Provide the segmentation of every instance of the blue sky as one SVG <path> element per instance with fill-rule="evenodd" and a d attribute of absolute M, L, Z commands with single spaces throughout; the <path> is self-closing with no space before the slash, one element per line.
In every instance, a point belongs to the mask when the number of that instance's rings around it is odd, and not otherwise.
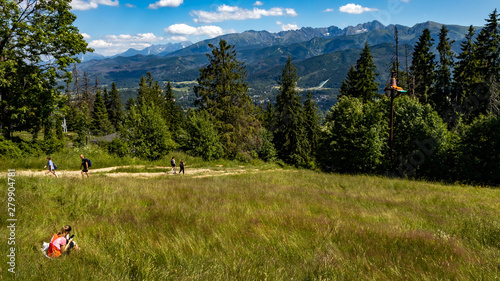
<path fill-rule="evenodd" d="M 484 20 L 496 8 L 500 8 L 498 0 L 477 0 L 473 1 L 457 0 L 352 0 L 342 1 L 310 0 L 266 1 L 220 0 L 210 1 L 188 0 L 72 0 L 72 12 L 78 16 L 75 24 L 91 47 L 101 54 L 111 55 L 126 51 L 129 47 L 140 50 L 153 44 L 161 44 L 186 40 L 194 42 L 233 32 L 242 32 L 246 30 L 266 30 L 270 32 L 276 32 L 304 27 L 326 27 L 334 25 L 343 28 L 347 26 L 377 20 L 385 25 L 398 24 L 410 26 L 430 20 L 445 24 L 471 25 L 479 26 L 484 25 Z"/>

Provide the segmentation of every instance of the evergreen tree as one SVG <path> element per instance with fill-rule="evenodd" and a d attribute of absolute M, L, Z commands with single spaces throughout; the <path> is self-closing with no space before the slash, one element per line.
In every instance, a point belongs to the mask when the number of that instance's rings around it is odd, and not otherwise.
<path fill-rule="evenodd" d="M 378 75 L 376 72 L 376 67 L 373 61 L 373 57 L 371 54 L 369 46 L 367 42 L 365 42 L 365 46 L 356 64 L 357 78 L 358 79 L 356 83 L 357 88 L 358 96 L 365 101 L 371 101 L 376 95 L 378 91 L 378 83 L 374 81 Z"/>
<path fill-rule="evenodd" d="M 477 87 L 478 95 L 482 97 L 485 102 L 482 103 L 479 108 L 479 113 L 484 113 L 488 112 L 498 114 L 499 112 L 499 101 L 498 84 L 500 81 L 500 32 L 497 9 L 495 9 L 486 21 L 487 23 L 477 36 L 477 53 L 476 58 L 478 59 L 479 67 L 478 69 L 483 83 Z"/>
<path fill-rule="evenodd" d="M 262 124 L 267 130 L 271 132 L 275 131 L 276 127 L 277 118 L 276 117 L 276 111 L 275 107 L 272 102 L 268 102 L 266 108 L 266 110 L 264 111 Z"/>
<path fill-rule="evenodd" d="M 146 77 L 142 76 L 140 80 L 139 85 L 137 100 L 137 104 L 140 105 L 145 104 L 149 105 L 150 104 L 154 104 L 158 108 L 162 108 L 164 104 L 164 99 L 161 88 L 158 82 L 152 76 L 150 72 L 147 72 Z"/>
<path fill-rule="evenodd" d="M 356 84 L 358 80 L 356 68 L 352 65 L 351 66 L 349 70 L 345 79 L 343 80 L 339 90 L 340 94 L 338 98 L 346 96 L 347 97 L 353 97 L 357 96 Z"/>
<path fill-rule="evenodd" d="M 452 98 L 452 103 L 457 107 L 461 108 L 466 98 L 473 94 L 475 85 L 480 82 L 480 76 L 478 72 L 478 62 L 476 58 L 476 45 L 473 40 L 475 33 L 475 28 L 471 25 L 469 28 L 468 32 L 465 36 L 465 40 L 461 44 L 461 52 L 457 57 L 458 61 L 454 70 L 454 90 Z"/>
<path fill-rule="evenodd" d="M 95 95 L 94 108 L 93 108 L 91 124 L 91 132 L 95 135 L 105 135 L 111 132 L 111 124 L 108 118 L 108 115 L 100 91 L 98 90 Z"/>
<path fill-rule="evenodd" d="M 246 76 L 246 72 L 244 64 L 236 59 L 236 54 L 233 46 L 228 44 L 225 40 L 220 40 L 218 47 L 211 44 L 208 45 L 212 50 L 210 54 L 207 54 L 209 61 L 208 65 L 200 69 L 200 75 L 197 79 L 198 84 L 194 88 L 194 92 L 199 99 L 194 103 L 199 107 L 199 110 L 206 110 L 213 119 L 214 126 L 218 132 L 224 148 L 224 153 L 226 157 L 233 158 L 240 156 L 246 158 L 250 152 L 255 150 L 259 143 L 259 134 L 260 124 L 256 118 L 254 112 L 254 106 L 250 98 L 247 94 L 248 90 L 248 86 L 245 80 Z"/>
<path fill-rule="evenodd" d="M 118 130 L 122 123 L 124 118 L 124 114 L 123 109 L 121 97 L 116 85 L 113 81 L 111 90 L 109 94 L 108 113 L 109 120 L 116 130 Z"/>
<path fill-rule="evenodd" d="M 305 131 L 303 110 L 299 95 L 296 89 L 298 78 L 297 71 L 292 62 L 291 57 L 288 58 L 278 82 L 280 86 L 278 94 L 276 98 L 276 106 L 277 118 L 276 129 L 274 133 L 274 139 L 275 145 L 278 150 L 278 157 L 289 164 L 297 166 L 307 166 L 309 163 L 308 151 L 309 145 Z"/>
<path fill-rule="evenodd" d="M 375 81 L 375 77 L 379 75 L 376 72 L 376 67 L 373 60 L 368 43 L 366 42 L 363 50 L 360 54 L 360 56 L 356 63 L 355 67 L 351 66 L 348 72 L 346 79 L 343 80 L 340 89 L 341 96 L 347 96 L 358 97 L 366 101 L 371 101 L 375 97 L 378 90 L 378 85 Z"/>
<path fill-rule="evenodd" d="M 184 113 L 181 106 L 178 103 L 177 105 L 170 81 L 168 81 L 166 87 L 164 101 L 165 101 L 164 110 L 164 117 L 166 122 L 169 127 L 173 132 L 177 133 L 184 123 Z"/>
<path fill-rule="evenodd" d="M 75 130 L 77 134 L 77 137 L 76 142 L 77 146 L 81 146 L 85 145 L 85 141 L 89 131 L 90 124 L 89 111 L 90 111 L 88 106 L 87 103 L 83 102 L 76 110 L 76 119 Z"/>
<path fill-rule="evenodd" d="M 110 115 L 110 97 L 108 92 L 107 87 L 104 87 L 102 97 L 107 113 L 108 113 L 108 118 Z"/>
<path fill-rule="evenodd" d="M 428 103 L 433 90 L 432 89 L 435 82 L 435 64 L 434 60 L 435 56 L 431 51 L 433 43 L 429 29 L 425 29 L 419 39 L 414 49 L 411 68 L 410 68 L 413 80 L 411 84 L 414 95 L 423 103 Z"/>
<path fill-rule="evenodd" d="M 319 141 L 320 128 L 319 123 L 320 119 L 318 113 L 318 107 L 316 102 L 312 100 L 312 95 L 310 90 L 307 95 L 307 99 L 304 103 L 304 110 L 305 132 L 310 146 L 309 153 L 310 155 L 314 156 L 317 150 L 317 146 Z"/>
<path fill-rule="evenodd" d="M 127 143 L 133 155 L 143 159 L 154 160 L 158 160 L 167 152 L 175 149 L 177 145 L 172 139 L 165 122 L 161 115 L 161 109 L 151 102 L 148 104 L 143 102 L 143 103 L 136 106 L 132 106 L 128 112 L 127 111 L 126 126 L 121 135 Z"/>
<path fill-rule="evenodd" d="M 452 69 L 454 65 L 454 54 L 451 49 L 452 45 L 455 41 L 450 39 L 448 36 L 449 31 L 444 24 L 441 28 L 439 35 L 439 42 L 437 48 L 439 55 L 439 59 L 440 63 L 436 73 L 436 82 L 435 93 L 430 97 L 436 111 L 441 115 L 443 115 L 445 111 L 451 107 L 452 83 Z"/>

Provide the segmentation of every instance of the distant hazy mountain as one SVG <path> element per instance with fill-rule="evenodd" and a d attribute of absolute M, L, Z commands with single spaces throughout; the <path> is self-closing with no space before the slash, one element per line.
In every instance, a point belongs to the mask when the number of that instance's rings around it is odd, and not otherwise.
<path fill-rule="evenodd" d="M 129 57 L 137 55 L 165 55 L 172 52 L 182 49 L 191 45 L 192 45 L 192 42 L 188 41 L 182 41 L 184 42 L 174 43 L 161 44 L 153 45 L 142 50 L 138 50 L 131 48 L 124 52 L 113 56 L 111 57 L 119 57 L 117 56 Z"/>
<path fill-rule="evenodd" d="M 335 95 L 351 64 L 355 63 L 366 41 L 370 45 L 379 74 L 378 82 L 383 86 L 387 79 L 390 62 L 394 54 L 394 25 L 384 26 L 376 21 L 342 29 L 336 27 L 320 28 L 302 28 L 298 30 L 275 33 L 264 31 L 246 31 L 242 33 L 229 34 L 197 43 L 163 56 L 169 51 L 164 51 L 155 56 L 139 54 L 131 57 L 119 56 L 102 60 L 84 61 L 79 68 L 91 75 L 97 75 L 102 84 L 116 82 L 119 87 L 136 88 L 141 76 L 149 72 L 159 81 L 169 80 L 173 82 L 192 81 L 199 76 L 199 68 L 208 63 L 205 53 L 209 50 L 208 43 L 216 45 L 221 38 L 235 45 L 238 60 L 245 63 L 248 75 L 247 80 L 254 96 L 271 93 L 287 57 L 291 57 L 298 70 L 299 80 L 298 86 L 302 88 L 319 88 L 322 96 Z M 398 25 L 400 48 L 400 56 L 403 62 L 406 51 L 410 57 L 414 46 L 425 28 L 429 29 L 434 40 L 434 52 L 438 42 L 438 35 L 442 25 L 434 22 L 426 22 L 410 27 Z M 448 25 L 450 39 L 455 40 L 452 51 L 459 52 L 459 46 L 469 27 Z M 327 102 L 333 101 L 328 97 Z M 326 103 L 321 106 L 330 106 Z"/>
<path fill-rule="evenodd" d="M 107 58 L 108 57 L 99 54 L 88 52 L 87 53 L 78 55 L 77 57 L 83 62 L 85 62 L 91 60 L 99 60 Z"/>
<path fill-rule="evenodd" d="M 344 35 L 348 35 L 364 33 L 379 29 L 385 29 L 384 25 L 377 21 L 373 22 L 351 26 L 341 29 L 335 26 L 331 26 L 326 28 L 318 28 L 304 27 L 300 29 L 280 32 L 276 33 L 271 33 L 267 31 L 246 31 L 242 33 L 237 33 L 229 34 L 206 40 L 201 41 L 183 49 L 169 54 L 169 56 L 181 56 L 204 53 L 211 51 L 207 44 L 217 44 L 222 39 L 235 46 L 236 50 L 252 49 L 262 47 L 266 47 L 278 45 L 286 45 L 308 41 L 314 38 L 331 38 Z"/>

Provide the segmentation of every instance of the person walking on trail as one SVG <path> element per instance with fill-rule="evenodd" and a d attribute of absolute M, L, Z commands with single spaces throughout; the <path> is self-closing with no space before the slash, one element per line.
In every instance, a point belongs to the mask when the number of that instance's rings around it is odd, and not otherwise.
<path fill-rule="evenodd" d="M 46 176 L 48 174 L 51 173 L 56 177 L 58 177 L 58 176 L 55 171 L 55 165 L 51 159 L 50 155 L 49 157 L 48 155 L 47 160 L 48 160 L 47 165 L 44 166 L 44 168 L 48 167 L 48 169 L 45 173 Z"/>
<path fill-rule="evenodd" d="M 173 171 L 173 174 L 176 174 L 176 170 L 175 168 L 176 166 L 175 161 L 175 157 L 172 157 L 171 162 L 172 170 L 170 171 Z"/>
<path fill-rule="evenodd" d="M 83 154 L 81 154 L 80 157 L 82 160 L 82 162 L 80 168 L 81 169 L 83 170 L 81 172 L 83 178 L 85 173 L 89 178 L 89 173 L 88 175 L 89 169 L 89 160 L 85 158 Z"/>
<path fill-rule="evenodd" d="M 183 176 L 185 171 L 185 169 L 184 171 L 185 163 L 183 159 L 182 158 L 180 162 L 180 166 L 179 175 L 182 171 Z"/>

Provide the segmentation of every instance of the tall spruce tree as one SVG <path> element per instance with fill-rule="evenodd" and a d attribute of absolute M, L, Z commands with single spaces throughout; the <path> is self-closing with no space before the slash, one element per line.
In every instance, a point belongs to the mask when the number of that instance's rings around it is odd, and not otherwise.
<path fill-rule="evenodd" d="M 477 37 L 477 53 L 476 58 L 478 59 L 479 67 L 479 72 L 483 83 L 477 87 L 478 95 L 482 97 L 485 102 L 482 103 L 479 108 L 479 113 L 484 113 L 488 112 L 498 114 L 499 113 L 499 87 L 498 87 L 500 80 L 500 38 L 499 15 L 495 9 L 486 20 L 486 25 L 480 32 Z"/>
<path fill-rule="evenodd" d="M 256 118 L 253 104 L 248 94 L 248 84 L 245 82 L 246 74 L 244 63 L 240 62 L 236 59 L 236 53 L 233 46 L 228 44 L 225 40 L 220 40 L 218 46 L 208 45 L 212 50 L 210 54 L 207 54 L 209 61 L 208 65 L 200 69 L 200 75 L 197 79 L 198 84 L 194 88 L 194 92 L 199 99 L 194 103 L 201 110 L 206 110 L 212 118 L 216 129 L 219 133 L 225 156 L 230 158 L 243 157 L 247 158 L 251 151 L 255 150 L 260 141 L 259 136 L 260 124 Z"/>
<path fill-rule="evenodd" d="M 177 105 L 170 81 L 168 81 L 166 85 L 164 101 L 165 101 L 164 108 L 164 117 L 166 122 L 169 127 L 173 132 L 177 133 L 179 129 L 183 126 L 185 117 L 181 106 L 178 103 Z"/>
<path fill-rule="evenodd" d="M 92 114 L 91 127 L 91 132 L 95 135 L 106 135 L 112 131 L 112 126 L 110 121 L 109 121 L 107 112 L 99 89 L 95 94 L 94 106 Z"/>
<path fill-rule="evenodd" d="M 437 48 L 439 55 L 439 65 L 436 74 L 436 84 L 435 91 L 431 97 L 431 100 L 436 111 L 441 115 L 443 115 L 447 109 L 451 108 L 452 82 L 452 70 L 454 66 L 454 54 L 451 49 L 452 45 L 455 41 L 450 39 L 448 35 L 449 30 L 444 24 L 441 28 L 439 35 L 439 42 Z"/>
<path fill-rule="evenodd" d="M 460 44 L 461 50 L 457 57 L 458 61 L 454 69 L 454 89 L 452 99 L 452 103 L 457 108 L 463 108 L 463 104 L 468 97 L 474 93 L 475 85 L 480 82 L 480 76 L 478 70 L 478 61 L 476 58 L 476 45 L 474 41 L 475 30 L 472 24 L 469 28 L 468 32 L 465 36 L 465 40 Z"/>
<path fill-rule="evenodd" d="M 153 78 L 151 73 L 147 71 L 146 77 L 142 76 L 140 79 L 137 100 L 137 104 L 140 105 L 144 104 L 148 105 L 153 104 L 158 108 L 162 108 L 164 104 L 164 99 L 161 88 L 158 82 Z"/>
<path fill-rule="evenodd" d="M 349 96 L 361 98 L 365 101 L 371 101 L 376 96 L 378 89 L 378 84 L 375 80 L 378 75 L 376 72 L 376 67 L 373 61 L 373 57 L 371 54 L 369 46 L 367 42 L 365 42 L 365 46 L 358 59 L 355 67 L 351 66 L 347 75 L 346 79 L 343 80 L 340 89 L 341 96 Z"/>
<path fill-rule="evenodd" d="M 305 132 L 309 145 L 309 155 L 314 156 L 316 155 L 317 148 L 319 140 L 320 130 L 320 118 L 318 112 L 318 107 L 316 102 L 312 99 L 312 95 L 310 90 L 307 95 L 306 99 L 304 103 L 304 118 Z"/>
<path fill-rule="evenodd" d="M 119 90 L 118 90 L 115 82 L 113 82 L 112 85 L 111 91 L 109 92 L 108 115 L 110 121 L 116 130 L 120 130 L 119 129 L 124 119 L 124 114 L 122 102 L 120 95 Z"/>
<path fill-rule="evenodd" d="M 357 90 L 359 94 L 358 98 L 359 97 L 366 101 L 371 101 L 376 95 L 378 91 L 378 84 L 375 80 L 378 75 L 369 46 L 367 42 L 365 42 L 365 46 L 356 64 L 357 78 L 358 78 L 357 85 Z"/>
<path fill-rule="evenodd" d="M 429 29 L 425 29 L 419 39 L 414 49 L 411 68 L 410 69 L 413 80 L 410 84 L 412 87 L 412 91 L 417 98 L 423 103 L 427 104 L 432 93 L 435 82 L 435 61 L 434 63 L 435 55 L 430 51 L 433 43 Z"/>
<path fill-rule="evenodd" d="M 349 97 L 353 97 L 357 96 L 357 92 L 356 85 L 358 80 L 356 68 L 352 64 L 349 69 L 345 79 L 343 80 L 339 90 L 340 94 L 339 98 L 345 96 Z"/>
<path fill-rule="evenodd" d="M 297 91 L 296 87 L 298 80 L 297 70 L 292 62 L 291 57 L 288 57 L 287 61 L 282 70 L 282 73 L 278 81 L 279 85 L 279 92 L 276 98 L 276 110 L 277 114 L 276 123 L 276 129 L 274 133 L 274 138 L 275 146 L 278 151 L 278 157 L 289 164 L 303 167 L 309 165 L 309 158 L 308 151 L 309 145 L 305 129 L 305 124 L 301 99 Z"/>

